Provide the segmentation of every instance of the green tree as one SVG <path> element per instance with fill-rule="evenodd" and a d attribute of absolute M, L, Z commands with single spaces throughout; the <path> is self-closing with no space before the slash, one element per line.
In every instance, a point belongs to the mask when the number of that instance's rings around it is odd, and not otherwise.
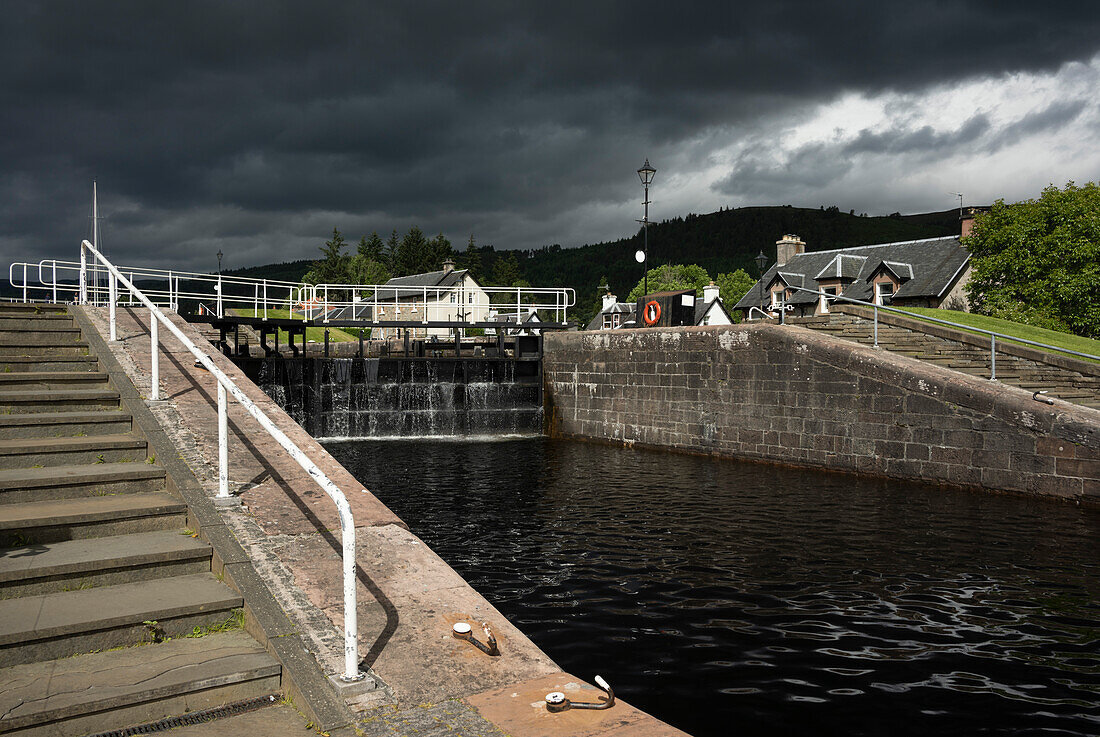
<path fill-rule="evenodd" d="M 380 261 L 367 258 L 357 254 L 351 261 L 350 270 L 350 283 L 367 285 L 372 284 L 382 284 L 390 279 L 390 273 Z"/>
<path fill-rule="evenodd" d="M 425 267 L 430 260 L 429 242 L 420 229 L 414 224 L 402 238 L 396 250 L 395 257 L 391 269 L 396 276 L 405 276 L 432 270 Z"/>
<path fill-rule="evenodd" d="M 450 241 L 440 232 L 436 237 L 428 241 L 428 245 L 426 253 L 426 261 L 424 271 L 433 271 L 441 269 L 443 262 L 453 258 L 453 252 Z"/>
<path fill-rule="evenodd" d="M 740 322 L 740 311 L 733 311 L 733 307 L 757 282 L 746 272 L 742 268 L 730 273 L 720 273 L 715 279 L 715 283 L 719 288 L 722 301 L 727 311 L 735 322 Z"/>
<path fill-rule="evenodd" d="M 679 264 L 673 265 L 668 264 L 648 270 L 648 289 L 650 293 L 662 291 L 671 291 L 692 289 L 696 291 L 697 296 L 701 297 L 703 288 L 709 284 L 711 279 L 706 270 L 696 264 L 686 265 Z M 627 297 L 626 302 L 635 302 L 643 295 L 644 281 L 640 279 Z"/>
<path fill-rule="evenodd" d="M 490 283 L 495 286 L 506 287 L 512 287 L 520 278 L 520 271 L 518 261 L 514 251 L 509 251 L 499 255 L 494 263 Z"/>
<path fill-rule="evenodd" d="M 357 252 L 351 258 L 348 270 L 350 284 L 382 284 L 390 278 L 390 273 L 384 262 L 384 243 L 377 233 L 373 232 L 370 237 L 362 237 L 357 247 Z M 369 296 L 370 292 L 366 292 L 363 296 Z"/>
<path fill-rule="evenodd" d="M 974 312 L 1094 338 L 1100 337 L 1100 189 L 1092 181 L 1079 188 L 1070 181 L 1063 190 L 1052 185 L 1044 189 L 1040 198 L 1011 204 L 998 200 L 988 212 L 978 214 L 971 232 L 963 241 L 971 253 L 971 274 L 966 289 Z"/>
<path fill-rule="evenodd" d="M 368 260 L 377 261 L 375 262 L 384 263 L 384 253 L 385 245 L 383 241 L 379 236 L 377 232 L 372 232 L 371 237 L 362 236 L 357 248 L 357 256 L 361 256 Z"/>
<path fill-rule="evenodd" d="M 312 267 L 302 279 L 308 283 L 314 284 L 323 283 L 347 283 L 349 279 L 350 256 L 342 252 L 347 246 L 342 234 L 334 227 L 332 239 L 324 243 L 320 248 L 323 259 L 313 262 Z"/>
<path fill-rule="evenodd" d="M 390 237 L 386 242 L 382 261 L 391 274 L 399 276 L 404 274 L 399 273 L 397 267 L 397 255 L 400 245 L 400 241 L 397 230 L 393 229 Z"/>
<path fill-rule="evenodd" d="M 480 283 L 482 279 L 482 260 L 480 251 L 476 245 L 474 237 L 471 233 L 465 250 L 459 258 L 461 268 L 467 269 L 472 277 Z"/>

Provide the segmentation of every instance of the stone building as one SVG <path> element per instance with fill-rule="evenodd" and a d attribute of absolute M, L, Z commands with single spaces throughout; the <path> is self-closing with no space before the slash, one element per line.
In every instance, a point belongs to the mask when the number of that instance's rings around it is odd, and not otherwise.
<path fill-rule="evenodd" d="M 784 235 L 777 243 L 777 260 L 735 306 L 747 318 L 753 306 L 774 315 L 779 304 L 784 302 L 794 308 L 787 313 L 791 316 L 808 316 L 828 313 L 828 300 L 805 290 L 885 305 L 966 309 L 964 288 L 969 276 L 969 253 L 956 236 L 871 245 L 826 251 L 806 252 L 806 244 L 795 235 Z M 967 231 L 970 221 L 969 217 L 963 221 L 963 231 Z"/>

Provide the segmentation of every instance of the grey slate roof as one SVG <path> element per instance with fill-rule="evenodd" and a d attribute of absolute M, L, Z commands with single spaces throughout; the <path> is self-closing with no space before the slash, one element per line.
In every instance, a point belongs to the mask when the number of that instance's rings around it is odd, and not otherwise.
<path fill-rule="evenodd" d="M 842 296 L 867 301 L 873 297 L 872 289 L 867 280 L 885 261 L 893 265 L 888 268 L 901 269 L 902 264 L 909 266 L 912 276 L 904 282 L 894 295 L 895 300 L 917 297 L 940 297 L 970 258 L 968 251 L 960 245 L 958 236 L 864 246 L 826 251 L 810 252 L 796 255 L 781 267 L 772 266 L 752 288 L 735 305 L 734 309 L 746 309 L 763 304 L 767 295 L 766 288 L 778 274 L 790 285 L 798 274 L 804 279 L 803 283 L 794 285 L 816 290 L 819 278 L 827 279 L 838 256 L 843 256 L 842 274 L 851 274 L 855 264 L 848 257 L 853 256 L 864 257 L 854 280 L 843 289 Z M 818 299 L 815 295 L 804 292 L 794 292 L 789 302 L 793 304 L 808 304 Z"/>
<path fill-rule="evenodd" d="M 838 253 L 824 268 L 813 277 L 814 280 L 830 279 L 853 280 L 857 278 L 867 257 L 853 254 Z"/>
<path fill-rule="evenodd" d="M 331 309 L 328 314 L 328 320 L 371 320 L 373 313 L 373 305 L 365 302 L 355 305 Z M 323 308 L 318 308 L 315 310 L 306 311 L 310 318 L 315 319 L 321 319 L 325 316 Z"/>
<path fill-rule="evenodd" d="M 379 299 L 405 298 L 423 296 L 425 287 L 429 287 L 428 294 L 429 298 L 435 297 L 435 289 L 446 289 L 452 287 L 461 282 L 468 269 L 446 271 L 442 270 L 392 278 L 386 282 L 383 288 L 379 288 Z M 384 287 L 409 287 L 405 289 L 388 289 Z"/>

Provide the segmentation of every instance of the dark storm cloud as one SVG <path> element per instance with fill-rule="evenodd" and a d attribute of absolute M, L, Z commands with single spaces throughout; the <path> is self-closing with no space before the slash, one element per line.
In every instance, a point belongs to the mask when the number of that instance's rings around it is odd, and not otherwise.
<path fill-rule="evenodd" d="M 960 2 L 947 4 L 853 1 L 833 7 L 807 1 L 759 4 L 575 3 L 289 3 L 202 2 L 174 3 L 7 2 L 0 31 L 0 238 L 3 260 L 69 254 L 76 239 L 87 233 L 90 180 L 97 177 L 117 259 L 190 261 L 201 250 L 229 241 L 255 261 L 306 257 L 334 223 L 352 233 L 419 224 L 427 231 L 445 230 L 457 240 L 472 231 L 504 247 L 543 245 L 549 220 L 578 208 L 633 199 L 631 173 L 645 156 L 672 161 L 715 128 L 753 130 L 769 115 L 819 104 L 843 92 L 906 91 L 1011 72 L 1055 70 L 1068 61 L 1088 59 L 1097 49 L 1098 16 L 1082 3 Z M 988 122 L 977 113 L 967 125 L 946 134 L 924 129 L 865 134 L 848 152 L 807 146 L 795 162 L 814 181 L 828 183 L 842 176 L 853 153 L 939 151 L 972 144 L 988 134 Z M 763 158 L 748 156 L 723 192 L 743 191 L 752 182 L 781 189 L 784 180 Z M 1005 141 L 1073 117 L 1072 103 L 999 133 Z M 591 240 L 631 229 L 594 221 Z"/>

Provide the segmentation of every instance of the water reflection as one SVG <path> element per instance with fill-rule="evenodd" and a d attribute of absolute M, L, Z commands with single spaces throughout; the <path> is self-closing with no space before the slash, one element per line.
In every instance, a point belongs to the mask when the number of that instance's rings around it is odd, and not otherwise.
<path fill-rule="evenodd" d="M 696 735 L 812 733 L 819 734 L 1100 734 L 1100 513 L 1052 503 L 813 473 L 535 438 L 492 443 L 412 441 L 331 443 L 329 449 L 439 553 L 565 669 L 588 679 L 601 672 L 623 698 Z"/>

